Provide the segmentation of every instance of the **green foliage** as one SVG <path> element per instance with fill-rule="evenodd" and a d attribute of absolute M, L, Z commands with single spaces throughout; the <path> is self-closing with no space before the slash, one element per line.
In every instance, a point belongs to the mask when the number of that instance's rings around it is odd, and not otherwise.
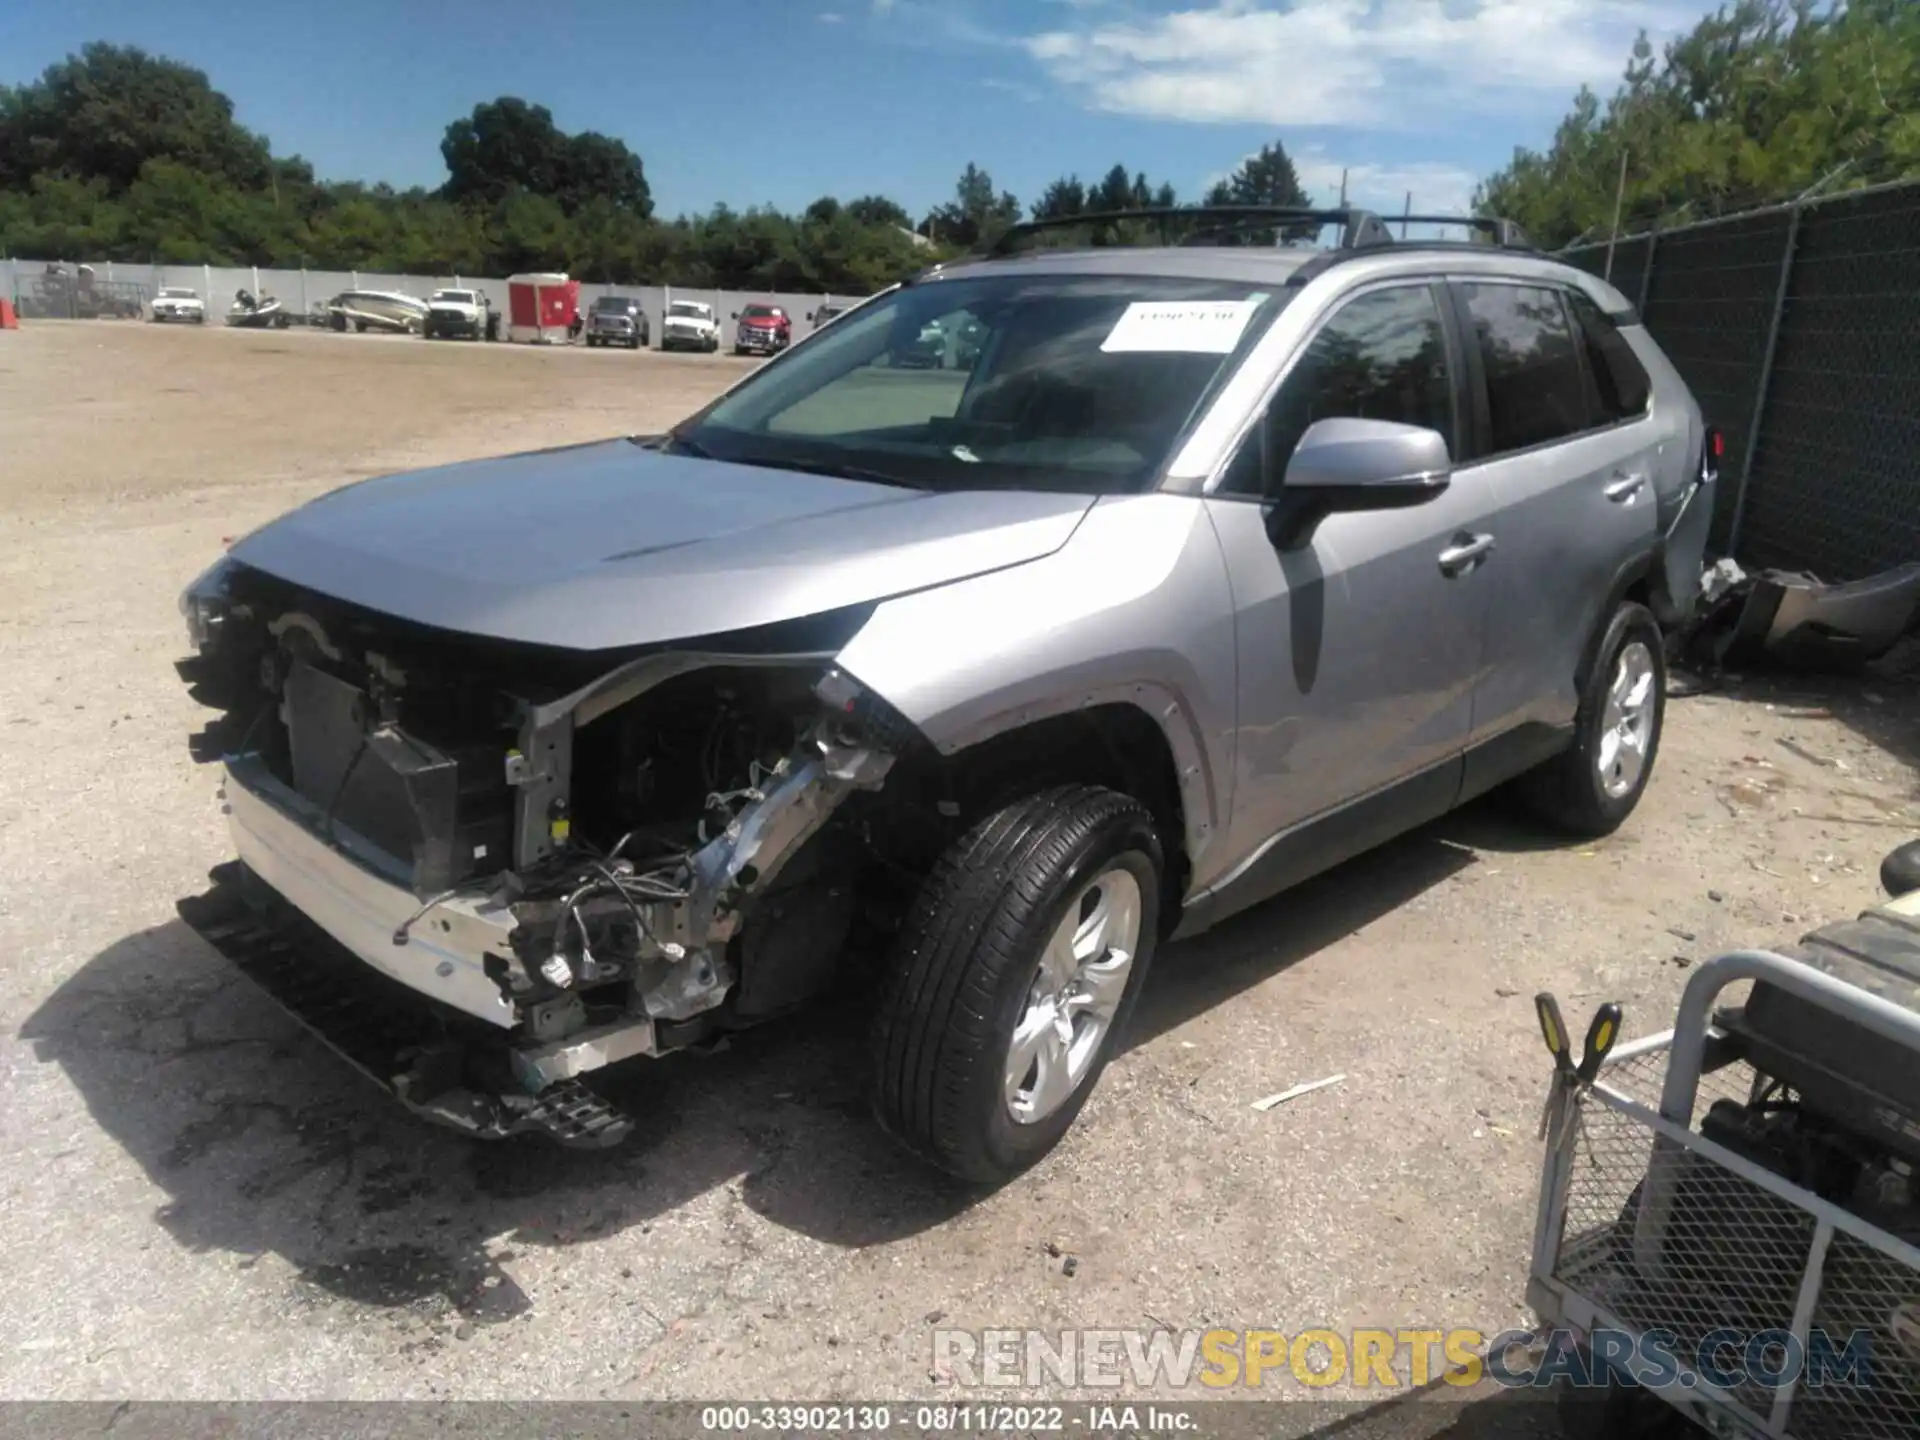
<path fill-rule="evenodd" d="M 570 216 L 594 199 L 645 218 L 652 213 L 652 201 L 641 161 L 623 142 L 591 131 L 570 136 L 558 129 L 549 110 L 511 96 L 476 106 L 470 116 L 448 125 L 440 148 L 450 176 L 441 193 L 448 199 L 498 204 L 519 190 L 551 199 Z"/>
<path fill-rule="evenodd" d="M 1209 205 L 1259 205 L 1306 208 L 1311 205 L 1310 198 L 1300 183 L 1295 166 L 1280 142 L 1276 140 L 1245 160 L 1230 176 L 1210 187 L 1203 201 Z"/>
<path fill-rule="evenodd" d="M 75 259 L 254 265 L 430 274 L 479 274 L 562 267 L 585 280 L 844 293 L 875 291 L 945 256 L 950 249 L 915 241 L 908 212 L 887 197 L 822 198 L 796 218 L 768 210 L 714 212 L 664 223 L 656 219 L 641 160 L 621 141 L 594 133 L 566 134 L 545 108 L 510 96 L 487 102 L 448 126 L 441 148 L 450 176 L 439 192 L 319 180 L 300 156 L 275 158 L 266 141 L 235 123 L 231 102 L 200 71 L 132 49 L 94 43 L 17 90 L 0 87 L 0 254 Z M 957 192 L 973 234 L 1017 220 L 1020 206 L 971 166 Z"/>
<path fill-rule="evenodd" d="M 267 184 L 271 159 L 266 141 L 234 123 L 231 100 L 211 87 L 204 72 L 133 49 L 97 42 L 47 69 L 39 81 L 0 94 L 0 189 L 13 190 L 48 172 L 102 180 L 115 194 L 130 187 L 155 158 L 169 159 L 240 189 Z"/>
<path fill-rule="evenodd" d="M 1583 88 L 1545 153 L 1518 149 L 1509 165 L 1482 183 L 1476 208 L 1516 219 L 1541 243 L 1554 246 L 1609 230 L 1624 157 L 1623 231 L 1730 213 L 1797 195 L 1816 185 L 1838 190 L 1920 174 L 1920 7 L 1911 0 L 1739 0 L 1705 19 L 1656 58 L 1644 36 L 1637 42 L 1619 90 L 1606 103 Z"/>
<path fill-rule="evenodd" d="M 1009 191 L 996 193 L 990 173 L 970 162 L 956 184 L 954 201 L 931 212 L 923 223 L 922 230 L 948 245 L 969 248 L 989 242 L 1021 219 L 1022 209 L 1019 201 Z"/>

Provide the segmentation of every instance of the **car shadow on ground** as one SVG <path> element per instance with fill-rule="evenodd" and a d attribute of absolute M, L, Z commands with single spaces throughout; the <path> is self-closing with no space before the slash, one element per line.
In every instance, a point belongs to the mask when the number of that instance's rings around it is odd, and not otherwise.
<path fill-rule="evenodd" d="M 154 1218 L 186 1250 L 286 1257 L 309 1283 L 347 1299 L 380 1306 L 450 1305 L 477 1322 L 509 1317 L 527 1304 L 501 1265 L 522 1248 L 567 1246 L 637 1230 L 714 1190 L 735 1186 L 740 1201 L 773 1224 L 835 1246 L 860 1247 L 900 1239 L 943 1223 L 982 1197 L 903 1156 L 868 1119 L 864 1007 L 833 1002 L 738 1037 L 721 1052 L 630 1066 L 602 1077 L 604 1091 L 637 1121 L 634 1135 L 611 1151 L 568 1151 L 533 1138 L 477 1143 L 419 1121 L 324 1049 L 178 920 L 124 937 L 88 962 L 39 1007 L 20 1031 L 40 1062 L 59 1064 L 97 1123 L 167 1195 Z M 1128 1041 L 1136 1046 L 1282 971 L 1471 864 L 1474 855 L 1431 826 L 1360 858 L 1161 955 Z"/>
<path fill-rule="evenodd" d="M 1299 885 L 1224 922 L 1202 935 L 1160 950 L 1125 1037 L 1127 1049 L 1141 1045 L 1248 990 L 1366 926 L 1475 863 L 1474 850 L 1452 838 L 1449 821 L 1416 830 Z M 1488 828 L 1504 835 L 1497 817 Z"/>

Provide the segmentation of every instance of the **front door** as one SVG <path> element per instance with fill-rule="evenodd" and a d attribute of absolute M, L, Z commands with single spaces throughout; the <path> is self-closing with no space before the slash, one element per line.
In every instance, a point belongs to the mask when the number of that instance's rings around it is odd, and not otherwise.
<path fill-rule="evenodd" d="M 1442 285 L 1401 281 L 1362 291 L 1334 311 L 1309 343 L 1269 405 L 1263 446 L 1251 439 L 1207 503 L 1223 547 L 1236 601 L 1239 680 L 1234 814 L 1229 852 L 1250 870 L 1278 837 L 1325 816 L 1324 844 L 1351 854 L 1341 814 L 1370 806 L 1360 830 L 1405 828 L 1453 804 L 1488 620 L 1489 573 L 1503 562 L 1488 516 L 1499 507 L 1487 481 L 1455 482 L 1434 500 L 1408 509 L 1327 516 L 1301 543 L 1277 543 L 1268 533 L 1266 496 L 1272 494 L 1299 437 L 1316 420 L 1341 416 L 1389 420 L 1435 428 L 1453 443 L 1461 431 L 1460 372 Z"/>

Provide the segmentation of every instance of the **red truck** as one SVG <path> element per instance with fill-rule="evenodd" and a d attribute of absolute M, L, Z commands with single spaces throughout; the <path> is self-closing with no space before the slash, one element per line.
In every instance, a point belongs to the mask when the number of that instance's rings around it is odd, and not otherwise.
<path fill-rule="evenodd" d="M 792 319 L 782 307 L 769 303 L 751 303 L 732 316 L 738 323 L 734 351 L 736 355 L 780 353 L 792 342 Z"/>

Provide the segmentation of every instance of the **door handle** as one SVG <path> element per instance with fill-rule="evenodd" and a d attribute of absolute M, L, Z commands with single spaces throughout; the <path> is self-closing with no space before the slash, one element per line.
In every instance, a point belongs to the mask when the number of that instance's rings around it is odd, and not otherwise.
<path fill-rule="evenodd" d="M 1630 503 L 1646 485 L 1646 476 L 1638 474 L 1617 473 L 1604 488 L 1603 492 L 1607 499 L 1615 503 Z"/>
<path fill-rule="evenodd" d="M 1496 542 L 1491 534 L 1463 534 L 1439 554 L 1438 561 L 1442 573 L 1450 577 L 1458 575 L 1471 568 L 1494 550 Z"/>

